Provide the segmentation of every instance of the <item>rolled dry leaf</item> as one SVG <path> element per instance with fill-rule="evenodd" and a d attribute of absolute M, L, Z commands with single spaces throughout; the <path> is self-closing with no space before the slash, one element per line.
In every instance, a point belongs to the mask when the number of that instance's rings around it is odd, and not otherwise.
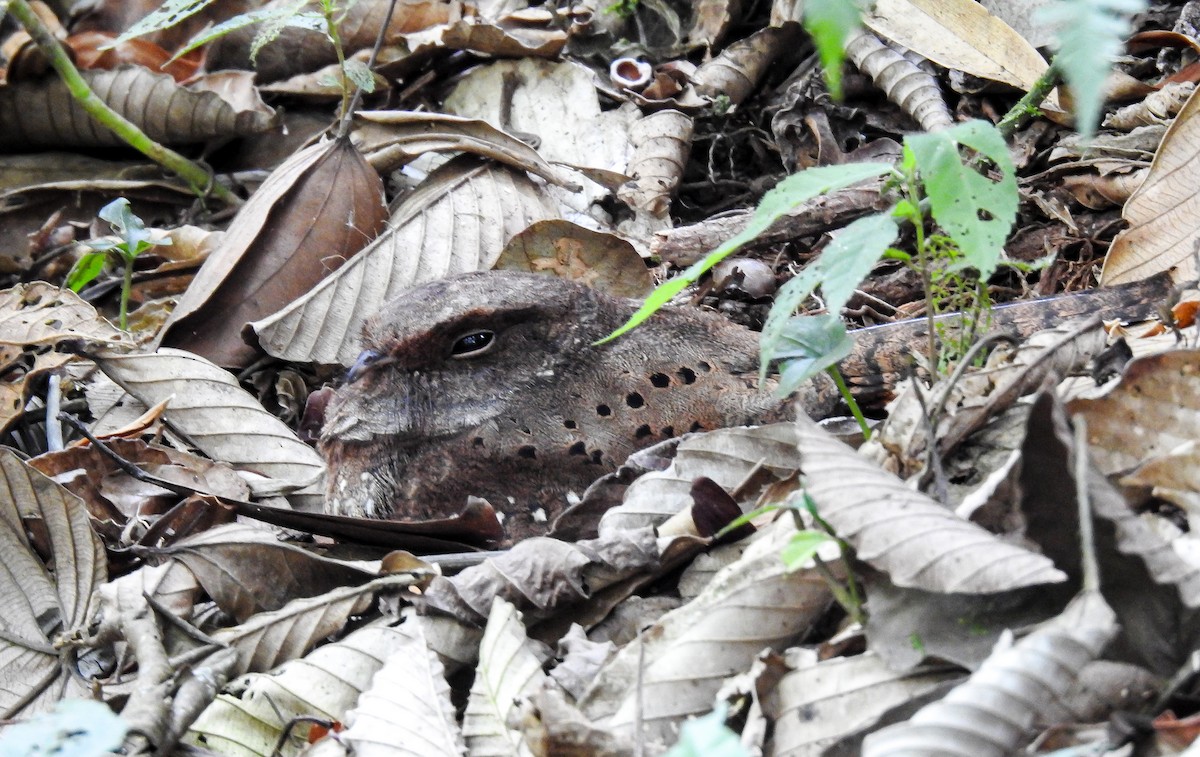
<path fill-rule="evenodd" d="M 953 126 L 953 118 L 945 102 L 936 78 L 899 52 L 883 42 L 870 31 L 861 29 L 846 42 L 846 56 L 883 91 L 890 101 L 898 105 L 926 131 L 936 131 Z"/>
<path fill-rule="evenodd" d="M 618 189 L 618 197 L 631 207 L 660 217 L 666 214 L 672 196 L 680 181 L 689 154 L 693 123 L 690 117 L 676 110 L 663 110 L 637 121 L 631 128 L 630 138 L 634 145 L 634 155 L 629 164 L 628 172 L 634 180 Z"/>
<path fill-rule="evenodd" d="M 202 267 L 165 327 L 163 343 L 195 352 L 222 366 L 242 366 L 257 354 L 241 337 L 242 325 L 275 311 L 304 293 L 343 264 L 383 230 L 387 218 L 381 179 L 348 140 L 336 140 L 306 148 L 278 167 L 238 213 L 220 247 Z"/>
<path fill-rule="evenodd" d="M 98 97 L 119 114 L 139 127 L 152 139 L 163 144 L 190 144 L 265 131 L 274 123 L 274 115 L 255 110 L 238 111 L 215 93 L 195 91 L 181 87 L 168 75 L 155 73 L 139 66 L 123 66 L 111 71 L 84 71 L 80 72 Z M 24 83 L 0 89 L 0 151 L 19 151 L 37 147 L 82 147 L 115 146 L 124 144 L 116 135 L 93 119 L 71 95 L 59 77 L 51 77 L 40 81 Z"/>
<path fill-rule="evenodd" d="M 742 40 L 731 45 L 718 56 L 700 67 L 693 78 L 698 94 L 709 97 L 725 94 L 734 105 L 744 101 L 754 90 L 773 62 L 790 48 L 801 36 L 799 24 L 790 23 L 780 27 L 767 27 Z"/>

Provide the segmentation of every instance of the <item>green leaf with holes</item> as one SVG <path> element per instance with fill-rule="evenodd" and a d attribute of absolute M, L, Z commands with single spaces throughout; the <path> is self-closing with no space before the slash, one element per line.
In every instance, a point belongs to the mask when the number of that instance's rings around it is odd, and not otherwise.
<path fill-rule="evenodd" d="M 934 219 L 958 245 L 969 265 L 979 271 L 981 279 L 986 280 L 995 270 L 1003 254 L 1003 245 L 1015 220 L 1019 200 L 1014 166 L 1003 138 L 995 126 L 976 119 L 941 132 L 908 136 L 904 144 L 906 159 L 914 160 L 922 180 Z M 974 153 L 965 156 L 961 148 L 968 148 Z"/>
<path fill-rule="evenodd" d="M 892 170 L 891 164 L 879 163 L 860 163 L 812 168 L 787 177 L 765 194 L 745 228 L 738 234 L 712 251 L 681 274 L 656 288 L 629 320 L 615 331 L 596 344 L 604 343 L 632 330 L 715 265 L 764 232 L 778 219 L 803 203 L 817 196 L 885 174 Z"/>
<path fill-rule="evenodd" d="M 797 316 L 788 320 L 779 337 L 774 356 L 781 361 L 779 392 L 784 395 L 791 393 L 806 381 L 822 371 L 836 364 L 852 352 L 853 343 L 840 317 L 832 314 L 815 316 Z"/>

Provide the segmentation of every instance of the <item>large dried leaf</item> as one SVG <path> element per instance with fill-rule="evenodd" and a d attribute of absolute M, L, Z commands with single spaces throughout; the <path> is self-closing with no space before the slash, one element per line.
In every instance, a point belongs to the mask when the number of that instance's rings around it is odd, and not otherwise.
<path fill-rule="evenodd" d="M 1081 594 L 1059 617 L 1011 647 L 997 650 L 969 680 L 938 702 L 928 705 L 906 722 L 888 727 L 867 737 L 862 755 L 872 757 L 900 754 L 931 754 L 968 757 L 1003 757 L 1010 754 L 1032 735 L 1029 731 L 1035 720 L 1052 723 L 1069 717 L 1059 703 L 1075 685 L 1080 670 L 1099 655 L 1116 631 L 1115 616 L 1098 593 Z"/>
<path fill-rule="evenodd" d="M 647 296 L 654 288 L 653 278 L 634 246 L 617 235 L 590 230 L 561 218 L 534 223 L 509 241 L 495 264 L 496 270 L 512 270 L 528 272 L 551 272 L 558 277 L 578 281 L 618 297 L 639 298 Z"/>
<path fill-rule="evenodd" d="M 1131 509 L 1124 496 L 1095 469 L 1090 468 L 1086 487 L 1094 516 L 1094 544 L 1100 572 L 1100 590 L 1120 620 L 1122 651 L 1162 676 L 1174 672 L 1200 643 L 1200 570 L 1186 563 L 1157 531 Z M 1027 537 L 1037 542 L 1045 554 L 1077 583 L 1082 574 L 1077 508 L 1064 503 L 1074 503 L 1078 496 L 1075 477 L 1066 473 L 1075 461 L 1074 439 L 1061 407 L 1052 393 L 1045 392 L 1033 402 L 1022 458 L 1038 464 L 1022 466 L 1020 484 Z"/>
<path fill-rule="evenodd" d="M 340 587 L 318 596 L 293 600 L 280 609 L 256 614 L 240 625 L 215 631 L 211 637 L 238 652 L 237 673 L 266 671 L 277 665 L 299 658 L 327 637 L 345 627 L 352 616 L 361 614 L 369 608 L 377 592 L 402 589 L 417 582 L 409 573 L 385 576 L 356 586 Z"/>
<path fill-rule="evenodd" d="M 243 366 L 254 358 L 257 352 L 243 340 L 241 326 L 275 311 L 302 295 L 344 263 L 381 232 L 386 222 L 382 180 L 348 140 L 335 140 L 303 149 L 275 170 L 239 213 L 215 252 L 202 267 L 164 327 L 163 343 L 197 353 L 222 366 Z"/>
<path fill-rule="evenodd" d="M 409 621 L 399 628 L 404 645 L 388 657 L 386 662 L 373 678 L 369 689 L 362 694 L 355 709 L 346 715 L 348 726 L 339 739 L 352 746 L 354 755 L 365 757 L 389 757 L 393 755 L 412 755 L 416 757 L 455 757 L 465 752 L 443 666 L 437 655 L 428 647 L 423 624 Z"/>
<path fill-rule="evenodd" d="M 725 677 L 747 670 L 759 651 L 768 647 L 781 648 L 803 636 L 825 613 L 833 599 L 825 579 L 814 570 L 788 572 L 778 553 L 796 531 L 788 518 L 759 533 L 741 558 L 718 573 L 698 598 L 666 615 L 621 650 L 598 675 L 590 690 L 579 700 L 580 709 L 601 726 L 619 733 L 630 733 L 639 720 L 648 739 L 672 743 L 677 726 L 687 717 L 711 710 L 714 696 Z"/>
<path fill-rule="evenodd" d="M 74 293 L 43 282 L 33 282 L 0 291 L 0 365 L 13 366 L 23 363 L 28 367 L 19 377 L 0 383 L 0 429 L 5 428 L 23 413 L 28 388 L 47 371 L 57 368 L 73 359 L 72 355 L 45 349 L 67 340 L 89 344 L 130 345 L 130 337 L 113 326 Z"/>
<path fill-rule="evenodd" d="M 428 152 L 464 152 L 479 155 L 534 174 L 561 186 L 573 186 L 560 170 L 550 165 L 528 144 L 482 120 L 464 118 L 446 114 L 410 111 L 369 111 L 358 114 L 359 125 L 352 137 L 370 163 L 385 174 Z"/>
<path fill-rule="evenodd" d="M 56 643 L 63 634 L 82 632 L 91 619 L 93 591 L 107 579 L 103 547 L 91 529 L 86 509 L 78 498 L 19 460 L 13 451 L 0 448 L 0 475 L 4 476 L 0 494 L 0 605 L 3 609 L 0 627 L 0 719 L 46 711 L 62 698 L 92 698 L 87 682 L 68 672 L 71 665 L 60 659 Z"/>
<path fill-rule="evenodd" d="M 1200 273 L 1195 256 L 1196 245 L 1200 240 L 1200 231 L 1194 221 L 1200 210 L 1200 198 L 1194 190 L 1194 177 L 1200 168 L 1200 100 L 1198 90 L 1192 94 L 1167 131 L 1156 153 L 1147 178 L 1125 205 L 1122 215 L 1129 227 L 1114 239 L 1104 263 L 1101 280 L 1105 285 L 1135 281 L 1169 269 L 1176 282 L 1195 280 Z"/>
<path fill-rule="evenodd" d="M 522 735 L 508 726 L 509 715 L 516 709 L 520 697 L 527 697 L 540 688 L 546 677 L 534 643 L 527 638 L 520 614 L 508 603 L 497 597 L 493 602 L 479 652 L 479 663 L 463 720 L 463 734 L 471 755 L 532 755 Z"/>
<path fill-rule="evenodd" d="M 273 530 L 241 524 L 230 524 L 211 529 L 179 541 L 164 550 L 150 550 L 149 554 L 169 556 L 191 570 L 207 593 L 223 611 L 242 623 L 255 613 L 279 609 L 294 598 L 318 595 L 338 587 L 367 581 L 377 573 L 363 566 L 319 556 L 294 544 L 280 541 Z"/>
<path fill-rule="evenodd" d="M 1129 363 L 1118 385 L 1101 398 L 1074 400 L 1067 405 L 1068 412 L 1086 417 L 1092 456 L 1099 470 L 1106 475 L 1128 472 L 1152 459 L 1165 457 L 1182 445 L 1200 438 L 1200 393 L 1197 389 L 1197 378 L 1200 373 L 1200 351 L 1184 349 L 1141 358 Z"/>
<path fill-rule="evenodd" d="M 511 602 L 534 623 L 590 600 L 609 585 L 659 566 L 659 554 L 654 534 L 648 529 L 625 532 L 614 538 L 569 543 L 546 537 L 530 538 L 519 543 L 510 550 L 450 577 L 435 577 L 418 603 L 425 609 L 438 611 L 465 623 L 481 623 L 492 609 L 492 599 L 498 597 Z"/>
<path fill-rule="evenodd" d="M 872 11 L 864 16 L 863 23 L 877 33 L 944 67 L 962 71 L 978 77 L 1004 83 L 1028 91 L 1049 66 L 1036 49 L 1004 22 L 972 0 L 879 0 Z M 1049 104 L 1058 108 L 1053 98 Z"/>
<path fill-rule="evenodd" d="M 260 50 L 253 65 L 250 60 L 250 52 L 258 27 L 249 27 L 236 30 L 211 43 L 205 63 L 210 70 L 228 68 L 253 69 L 261 82 L 271 82 L 291 75 L 309 72 L 337 61 L 337 55 L 326 33 L 297 25 L 290 25 L 283 28 L 275 39 Z M 342 8 L 339 14 L 339 36 L 347 54 L 373 46 L 388 11 L 390 0 L 360 0 Z M 426 0 L 402 0 L 397 3 L 385 36 L 384 44 L 401 42 L 405 33 L 461 18 L 462 6 L 457 0 L 446 2 L 430 2 Z M 273 0 L 262 7 L 277 8 L 291 4 L 294 0 Z"/>
<path fill-rule="evenodd" d="M 274 356 L 285 360 L 350 365 L 359 353 L 359 329 L 364 320 L 405 289 L 424 282 L 464 272 L 490 269 L 509 238 L 534 222 L 559 216 L 557 207 L 527 175 L 500 166 L 459 159 L 437 170 L 393 213 L 387 230 L 359 255 L 308 293 L 277 313 L 251 324 L 265 350 Z"/>
<path fill-rule="evenodd" d="M 627 490 L 622 504 L 605 512 L 600 523 L 601 534 L 615 533 L 625 529 L 659 525 L 667 518 L 693 505 L 691 489 L 696 477 L 706 476 L 728 491 L 732 491 L 759 465 L 780 480 L 794 473 L 800 462 L 795 447 L 798 439 L 794 425 L 789 422 L 764 426 L 721 429 L 687 436 L 677 447 L 674 460 L 667 469 L 640 476 Z"/>
<path fill-rule="evenodd" d="M 228 462 L 238 468 L 273 479 L 276 486 L 310 487 L 313 492 L 321 491 L 316 483 L 324 471 L 324 464 L 317 452 L 302 442 L 288 426 L 265 410 L 255 398 L 239 386 L 234 376 L 196 355 L 176 350 L 163 349 L 156 353 L 127 355 L 106 353 L 93 356 L 102 370 L 119 385 L 147 407 L 170 400 L 163 418 L 171 428 L 210 457 Z M 250 481 L 258 493 L 268 487 Z"/>
<path fill-rule="evenodd" d="M 271 673 L 249 675 L 240 679 L 234 693 L 224 693 L 207 707 L 191 728 L 185 740 L 228 757 L 263 757 L 271 753 L 284 728 L 290 726 L 292 718 L 317 716 L 339 721 L 369 686 L 374 675 L 392 655 L 407 648 L 412 640 L 398 629 L 384 624 L 375 624 L 358 630 L 336 643 L 320 647 L 301 659 L 290 660 Z M 305 728 L 292 728 L 285 753 L 294 754 L 307 745 Z"/>
<path fill-rule="evenodd" d="M 805 474 L 805 486 L 823 518 L 854 548 L 858 558 L 889 574 L 895 585 L 937 592 L 992 593 L 1033 585 L 1060 582 L 1066 577 L 1046 558 L 1003 541 L 978 526 L 961 519 L 920 492 L 913 491 L 899 479 L 867 461 L 803 416 L 797 421 L 801 467 Z"/>
<path fill-rule="evenodd" d="M 830 745 L 873 725 L 888 711 L 927 694 L 961 675 L 945 666 L 900 673 L 888 668 L 878 655 L 868 652 L 857 656 L 830 659 L 805 665 L 783 675 L 776 686 L 765 693 L 763 704 L 764 713 L 774 724 L 771 754 L 777 757 L 820 757 Z"/>
<path fill-rule="evenodd" d="M 270 127 L 274 117 L 258 110 L 237 110 L 212 92 L 197 92 L 181 87 L 168 75 L 154 73 L 140 66 L 123 66 L 111 71 L 80 71 L 97 96 L 119 114 L 139 127 L 152 139 L 163 144 L 191 144 L 261 132 Z M 0 88 L 0 151 L 27 150 L 32 147 L 80 147 L 121 146 L 125 143 L 108 129 L 94 120 L 71 95 L 59 76 L 50 76 L 42 80 Z"/>

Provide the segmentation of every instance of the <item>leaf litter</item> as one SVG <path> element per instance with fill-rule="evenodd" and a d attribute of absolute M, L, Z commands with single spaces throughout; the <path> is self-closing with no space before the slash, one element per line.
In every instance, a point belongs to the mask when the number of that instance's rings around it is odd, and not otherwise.
<path fill-rule="evenodd" d="M 299 754 L 311 740 L 327 751 L 416 754 L 663 754 L 688 734 L 741 732 L 739 754 L 1006 754 L 1054 743 L 1113 747 L 1093 727 L 1113 717 L 1193 714 L 1198 555 L 1190 532 L 1200 501 L 1194 229 L 1187 226 L 1195 70 L 1164 38 L 1139 36 L 1144 64 L 1110 90 L 1112 117 L 1086 146 L 1070 128 L 1062 95 L 1010 139 L 1023 218 L 1006 243 L 1011 262 L 990 280 L 995 297 L 1087 289 L 1169 271 L 1179 287 L 1150 325 L 1062 323 L 949 378 L 910 377 L 870 411 L 883 423 L 859 450 L 810 421 L 698 433 L 643 451 L 581 495 L 573 523 L 497 554 L 477 551 L 497 534 L 489 502 L 435 523 L 360 523 L 321 514 L 323 461 L 302 435 L 302 395 L 336 379 L 356 357 L 358 325 L 400 290 L 453 273 L 500 268 L 553 272 L 636 297 L 743 230 L 763 193 L 790 172 L 811 167 L 896 159 L 905 133 L 1005 111 L 1047 66 L 1002 7 L 900 0 L 877 5 L 847 49 L 847 108 L 824 97 L 808 37 L 785 2 L 743 29 L 735 4 L 701 3 L 692 18 L 656 1 L 624 8 L 496 9 L 483 4 L 399 5 L 375 58 L 376 91 L 345 138 L 304 145 L 313 130 L 278 128 L 300 110 L 333 124 L 340 71 L 324 31 L 295 25 L 261 51 L 256 85 L 217 79 L 217 66 L 247 67 L 252 29 L 210 45 L 201 66 L 151 71 L 185 40 L 157 31 L 118 65 L 95 49 L 145 12 L 100 5 L 74 24 L 108 34 L 72 40 L 102 99 L 128 88 L 124 114 L 172 146 L 237 139 L 209 156 L 216 181 L 237 182 L 249 201 L 234 213 L 192 206 L 183 185 L 128 157 L 90 161 L 30 152 L 0 187 L 7 287 L 0 298 L 4 430 L 0 664 L 2 717 L 35 726 L 64 700 L 100 698 L 122 719 L 127 754 L 199 748 L 226 755 Z M 853 219 L 888 208 L 878 184 L 858 185 L 774 214 L 719 278 L 690 289 L 692 303 L 761 329 L 775 285 L 747 287 L 735 263 L 786 283 Z M 134 270 L 132 334 L 109 323 L 122 282 L 110 271 L 77 294 L 59 288 L 75 260 L 104 232 L 94 211 L 123 194 L 155 234 L 198 223 L 183 252 L 148 254 Z M 77 114 L 51 128 L 34 119 L 75 107 L 26 40 L 6 70 L 7 152 L 113 145 L 110 133 Z M 911 268 L 886 259 L 834 306 L 857 326 L 921 314 L 923 294 Z M 389 3 L 360 1 L 342 21 L 346 51 L 364 65 Z M 1099 588 L 1084 587 L 1077 498 L 1090 500 Z M 1184 749 L 1168 718 L 1135 737 L 1170 754 Z M 55 440 L 59 409 L 86 420 L 65 446 Z M 728 536 L 729 502 L 754 516 Z M 634 61 L 638 82 L 609 71 L 616 58 Z M 804 543 L 800 567 L 783 561 L 788 545 Z M 1179 3 L 1141 25 L 1173 24 Z M 202 12 L 193 31 L 228 18 Z M 1070 424 L 1086 425 L 1086 449 L 1079 448 Z M 194 249 L 209 260 L 192 279 Z"/>

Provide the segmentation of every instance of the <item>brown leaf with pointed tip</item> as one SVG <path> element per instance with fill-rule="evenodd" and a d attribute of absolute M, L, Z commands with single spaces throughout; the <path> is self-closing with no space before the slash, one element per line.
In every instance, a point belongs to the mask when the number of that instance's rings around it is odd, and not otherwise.
<path fill-rule="evenodd" d="M 309 290 L 345 262 L 383 229 L 387 218 L 381 179 L 348 141 L 338 140 L 306 148 L 280 166 L 239 212 L 218 249 L 203 266 L 165 326 L 163 343 L 193 351 L 223 366 L 242 366 L 252 359 L 256 351 L 242 340 L 241 326 L 275 311 Z"/>
<path fill-rule="evenodd" d="M 275 118 L 259 110 L 237 110 L 212 92 L 197 92 L 180 86 L 168 75 L 155 73 L 139 66 L 122 66 L 111 71 L 81 71 L 81 75 L 98 97 L 106 102 L 113 110 L 139 127 L 153 140 L 162 144 L 190 144 L 265 131 Z M 125 143 L 108 129 L 94 120 L 70 94 L 65 84 L 57 76 L 0 89 L 0 151 L 18 151 L 40 146 L 67 147 L 121 146 Z"/>
<path fill-rule="evenodd" d="M 500 270 L 512 270 L 532 272 L 551 272 L 560 277 L 578 281 L 616 296 L 635 298 L 645 297 L 653 289 L 654 281 L 642 258 L 628 241 L 614 234 L 594 231 L 562 219 L 549 219 L 536 222 L 510 239 L 493 268 Z"/>

